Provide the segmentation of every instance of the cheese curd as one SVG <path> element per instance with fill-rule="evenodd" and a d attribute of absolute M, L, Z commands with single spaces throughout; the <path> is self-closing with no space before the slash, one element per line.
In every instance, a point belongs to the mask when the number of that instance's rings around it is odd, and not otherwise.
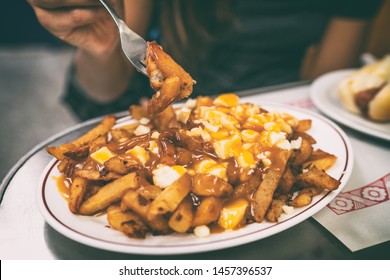
<path fill-rule="evenodd" d="M 154 170 L 153 171 L 153 181 L 154 185 L 158 186 L 161 188 L 165 188 L 171 185 L 177 180 L 185 173 L 186 173 L 186 168 L 182 167 L 184 166 L 174 165 L 176 166 L 161 166 Z"/>

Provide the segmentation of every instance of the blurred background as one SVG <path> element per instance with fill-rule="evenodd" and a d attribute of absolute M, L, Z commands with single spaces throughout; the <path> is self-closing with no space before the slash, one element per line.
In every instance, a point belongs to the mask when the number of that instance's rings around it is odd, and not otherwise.
<path fill-rule="evenodd" d="M 23 0 L 2 2 L 2 15 L 0 19 L 0 101 L 1 105 L 0 116 L 0 131 L 1 135 L 0 156 L 0 179 L 2 179 L 15 163 L 26 153 L 41 142 L 78 122 L 77 118 L 61 103 L 61 96 L 65 83 L 66 73 L 72 59 L 74 50 L 53 37 L 38 23 L 30 6 Z M 367 44 L 366 51 L 378 57 L 390 53 L 390 0 L 385 0 L 384 5 L 373 23 Z"/>

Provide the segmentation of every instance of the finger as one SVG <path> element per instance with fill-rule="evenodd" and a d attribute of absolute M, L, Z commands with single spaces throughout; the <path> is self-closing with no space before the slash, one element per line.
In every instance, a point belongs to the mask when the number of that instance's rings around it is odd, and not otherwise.
<path fill-rule="evenodd" d="M 92 23 L 103 17 L 107 17 L 107 15 L 102 8 L 83 8 L 69 9 L 49 10 L 38 8 L 34 8 L 37 17 L 41 24 L 52 33 L 57 33 L 66 31 L 71 30 L 75 28 L 87 25 Z"/>
<path fill-rule="evenodd" d="M 43 9 L 47 9 L 51 10 L 60 8 L 73 7 L 88 7 L 99 6 L 101 5 L 99 1 L 97 0 L 26 0 L 34 7 L 38 7 Z"/>

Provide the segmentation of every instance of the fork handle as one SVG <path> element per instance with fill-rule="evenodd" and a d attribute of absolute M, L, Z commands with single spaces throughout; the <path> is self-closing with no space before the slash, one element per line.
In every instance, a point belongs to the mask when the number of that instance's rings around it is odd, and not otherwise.
<path fill-rule="evenodd" d="M 105 0 L 100 0 L 101 4 L 105 7 L 110 14 L 117 26 L 120 27 L 121 21 L 122 21 L 120 17 L 117 14 L 112 6 Z"/>

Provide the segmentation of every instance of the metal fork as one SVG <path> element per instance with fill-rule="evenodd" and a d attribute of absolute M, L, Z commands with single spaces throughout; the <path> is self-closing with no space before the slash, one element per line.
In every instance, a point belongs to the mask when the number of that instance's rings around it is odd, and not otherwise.
<path fill-rule="evenodd" d="M 147 46 L 147 44 L 145 40 L 129 28 L 124 22 L 116 13 L 111 5 L 105 0 L 100 0 L 101 3 L 107 10 L 112 17 L 117 26 L 119 30 L 120 37 L 122 50 L 128 59 L 137 70 L 144 75 L 148 76 L 144 63 Z"/>

